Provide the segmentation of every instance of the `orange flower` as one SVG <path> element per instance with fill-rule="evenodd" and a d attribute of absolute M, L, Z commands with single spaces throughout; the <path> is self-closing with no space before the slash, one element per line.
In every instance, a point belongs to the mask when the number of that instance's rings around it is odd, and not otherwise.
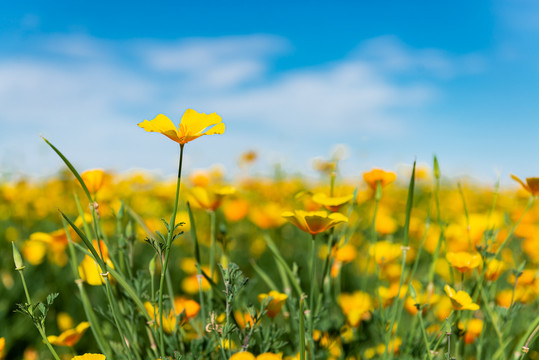
<path fill-rule="evenodd" d="M 277 291 L 270 291 L 269 294 L 259 294 L 258 297 L 259 302 L 261 302 L 268 297 L 272 299 L 267 306 L 267 315 L 272 318 L 276 317 L 280 313 L 285 302 L 288 297 L 286 294 L 280 293 Z"/>
<path fill-rule="evenodd" d="M 100 190 L 104 183 L 105 173 L 102 169 L 91 169 L 93 170 L 88 170 L 81 173 L 80 175 L 89 191 L 91 194 L 95 194 Z"/>
<path fill-rule="evenodd" d="M 526 184 L 519 178 L 516 176 L 511 174 L 511 178 L 521 184 L 524 189 L 534 196 L 538 196 L 539 194 L 539 177 L 536 177 L 526 178 Z"/>
<path fill-rule="evenodd" d="M 200 310 L 200 306 L 197 302 L 193 300 L 180 297 L 175 297 L 174 302 L 174 308 L 175 312 L 179 315 L 183 313 L 187 319 L 195 318 Z"/>
<path fill-rule="evenodd" d="M 90 322 L 82 322 L 73 329 L 70 329 L 63 332 L 58 336 L 48 336 L 47 338 L 49 342 L 53 345 L 60 346 L 66 346 L 73 347 L 80 339 L 84 333 L 90 326 Z"/>
<path fill-rule="evenodd" d="M 338 224 L 345 222 L 348 222 L 348 218 L 340 213 L 332 213 L 328 215 L 325 211 L 317 211 L 309 212 L 300 210 L 296 210 L 293 212 L 287 211 L 282 214 L 282 216 L 300 229 L 313 235 L 324 232 Z"/>
<path fill-rule="evenodd" d="M 168 117 L 162 114 L 157 115 L 152 121 L 145 120 L 137 125 L 149 132 L 157 132 L 166 136 L 170 139 L 182 145 L 194 140 L 203 135 L 224 134 L 225 126 L 220 116 L 214 113 L 208 115 L 204 113 L 199 113 L 192 109 L 188 109 L 183 115 L 178 129 Z"/>
<path fill-rule="evenodd" d="M 463 273 L 471 270 L 477 267 L 482 264 L 482 260 L 480 254 L 474 253 L 476 254 L 471 254 L 467 252 L 447 252 L 446 258 L 450 264 L 460 272 Z"/>
<path fill-rule="evenodd" d="M 244 313 L 238 310 L 234 312 L 234 317 L 237 323 L 240 328 L 245 329 L 247 325 L 249 325 L 251 329 L 252 328 L 254 324 L 254 320 L 250 313 L 246 312 Z"/>
<path fill-rule="evenodd" d="M 480 335 L 483 329 L 483 320 L 473 318 L 468 321 L 460 322 L 459 321 L 458 328 L 464 331 L 464 340 L 466 344 L 470 344 L 474 342 Z"/>
<path fill-rule="evenodd" d="M 242 199 L 236 199 L 228 202 L 223 205 L 223 210 L 224 214 L 228 221 L 234 222 L 243 219 L 247 215 L 249 208 L 248 202 Z"/>
<path fill-rule="evenodd" d="M 369 172 L 363 173 L 363 177 L 365 181 L 369 186 L 372 190 L 376 190 L 378 183 L 380 183 L 382 188 L 389 184 L 395 181 L 397 177 L 395 173 L 391 172 L 387 172 L 381 169 L 374 169 Z"/>

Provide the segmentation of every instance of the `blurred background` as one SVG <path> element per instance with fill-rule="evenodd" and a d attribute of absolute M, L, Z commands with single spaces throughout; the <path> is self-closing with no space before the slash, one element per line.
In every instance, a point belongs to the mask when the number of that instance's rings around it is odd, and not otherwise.
<path fill-rule="evenodd" d="M 0 6 L 0 165 L 2 178 L 7 179 L 23 175 L 42 177 L 55 174 L 63 164 L 38 136 L 43 135 L 62 150 L 80 170 L 97 167 L 120 172 L 140 167 L 167 176 L 175 173 L 178 146 L 159 134 L 148 134 L 136 125 L 163 112 L 177 124 L 186 108 L 221 115 L 227 127 L 225 135 L 209 137 L 187 145 L 186 162 L 187 169 L 204 168 L 220 162 L 233 176 L 240 154 L 250 149 L 259 153 L 258 170 L 262 173 L 279 163 L 286 170 L 311 174 L 313 157 L 329 157 L 334 146 L 341 143 L 347 155 L 341 169 L 345 175 L 356 176 L 373 167 L 393 169 L 416 160 L 430 164 L 434 153 L 438 155 L 444 174 L 455 178 L 466 174 L 482 182 L 494 183 L 499 176 L 503 183 L 511 183 L 509 172 L 523 177 L 539 175 L 537 138 L 539 133 L 539 2 L 499 0 L 488 2 L 363 2 L 274 1 L 265 3 L 244 1 L 142 2 L 5 1 Z"/>

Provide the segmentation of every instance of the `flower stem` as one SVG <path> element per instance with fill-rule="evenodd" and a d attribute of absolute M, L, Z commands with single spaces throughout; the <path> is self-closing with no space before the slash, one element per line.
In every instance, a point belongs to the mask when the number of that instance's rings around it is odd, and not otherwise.
<path fill-rule="evenodd" d="M 299 326 L 300 336 L 300 360 L 305 360 L 305 336 L 304 315 L 304 299 L 303 295 L 300 299 L 299 314 L 299 318 L 300 322 Z"/>
<path fill-rule="evenodd" d="M 170 253 L 171 244 L 173 240 L 173 235 L 175 228 L 175 223 L 178 205 L 181 180 L 181 176 L 184 144 L 180 144 L 180 150 L 178 172 L 175 200 L 173 211 L 169 224 L 165 253 L 165 258 L 163 266 L 161 270 L 160 278 L 158 303 L 160 321 L 159 326 L 160 334 L 160 349 L 162 357 L 165 358 L 163 319 L 163 290 Z"/>
<path fill-rule="evenodd" d="M 45 333 L 45 331 L 43 325 L 35 322 L 35 325 L 39 332 L 43 340 L 47 346 L 49 350 L 53 356 L 55 360 L 60 360 L 60 359 L 58 355 L 50 343 Z M 27 301 L 27 302 L 29 306 L 29 311 L 31 315 L 33 315 L 32 304 L 31 298 L 30 298 L 25 279 L 23 272 L 23 269 L 18 269 L 19 274 L 20 274 Z"/>
<path fill-rule="evenodd" d="M 313 233 L 312 237 L 311 254 L 311 281 L 309 301 L 310 301 L 309 308 L 310 312 L 309 321 L 309 325 L 311 340 L 311 356 L 314 360 L 315 343 L 314 336 L 314 323 L 315 311 L 314 306 L 315 284 L 315 273 L 316 273 L 315 269 L 316 265 L 315 259 L 316 247 L 315 236 Z"/>

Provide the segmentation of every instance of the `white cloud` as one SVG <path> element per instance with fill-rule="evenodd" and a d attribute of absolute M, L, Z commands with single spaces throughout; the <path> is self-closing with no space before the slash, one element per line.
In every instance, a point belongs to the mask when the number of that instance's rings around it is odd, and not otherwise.
<path fill-rule="evenodd" d="M 412 49 L 396 37 L 392 36 L 382 36 L 363 42 L 356 50 L 355 54 L 357 58 L 365 60 L 382 71 L 401 72 L 412 73 L 415 75 L 422 74 L 448 79 L 460 75 L 480 72 L 484 69 L 485 65 L 484 59 L 478 54 L 469 54 L 462 56 L 454 56 L 440 49 Z"/>
<path fill-rule="evenodd" d="M 166 141 L 155 135 L 150 137 L 134 125 L 161 112 L 176 120 L 188 106 L 203 111 L 216 111 L 223 116 L 232 137 L 238 139 L 245 138 L 250 144 L 272 144 L 292 136 L 299 146 L 310 143 L 312 136 L 326 136 L 338 138 L 343 134 L 372 134 L 385 137 L 395 135 L 406 127 L 407 112 L 416 110 L 431 103 L 438 93 L 437 78 L 457 76 L 463 60 L 436 50 L 413 50 L 392 38 L 381 38 L 363 43 L 350 57 L 307 69 L 294 69 L 281 72 L 272 69 L 272 59 L 291 49 L 286 40 L 274 36 L 258 35 L 209 39 L 192 39 L 169 43 L 147 40 L 114 43 L 85 36 L 56 36 L 38 39 L 37 54 L 26 51 L 0 58 L 0 96 L 1 152 L 30 152 L 19 139 L 40 141 L 36 135 L 43 133 L 71 146 L 70 151 L 83 160 L 84 167 L 96 167 L 95 159 L 103 159 L 103 166 L 120 168 L 164 166 L 170 159 L 156 161 L 156 155 L 147 153 L 148 146 L 164 149 Z M 219 139 L 220 154 L 232 163 L 240 141 L 229 152 Z M 398 78 L 419 70 L 426 72 L 420 81 Z M 25 167 L 35 168 L 35 161 L 30 154 Z M 125 157 L 137 162 L 127 164 Z M 137 146 L 138 142 L 152 145 Z M 41 159 L 39 165 L 46 163 Z"/>

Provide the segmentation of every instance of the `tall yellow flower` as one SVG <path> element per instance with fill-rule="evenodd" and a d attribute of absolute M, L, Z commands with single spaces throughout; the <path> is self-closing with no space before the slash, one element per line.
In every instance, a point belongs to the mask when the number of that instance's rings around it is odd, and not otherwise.
<path fill-rule="evenodd" d="M 340 213 L 333 213 L 329 214 L 324 211 L 317 211 L 309 212 L 300 210 L 296 210 L 293 212 L 287 211 L 282 214 L 282 216 L 300 229 L 313 235 L 326 231 L 340 223 L 348 222 L 348 218 Z"/>
<path fill-rule="evenodd" d="M 534 196 L 539 196 L 539 177 L 536 177 L 526 178 L 526 183 L 524 183 L 521 179 L 514 175 L 511 175 L 511 178 L 521 184 L 524 189 Z"/>
<path fill-rule="evenodd" d="M 148 132 L 157 132 L 166 136 L 170 139 L 182 145 L 194 140 L 203 135 L 223 134 L 225 130 L 225 126 L 220 116 L 215 113 L 207 114 L 198 112 L 192 109 L 188 109 L 183 115 L 178 129 L 174 124 L 167 116 L 160 114 L 151 121 L 145 120 L 137 125 Z"/>

